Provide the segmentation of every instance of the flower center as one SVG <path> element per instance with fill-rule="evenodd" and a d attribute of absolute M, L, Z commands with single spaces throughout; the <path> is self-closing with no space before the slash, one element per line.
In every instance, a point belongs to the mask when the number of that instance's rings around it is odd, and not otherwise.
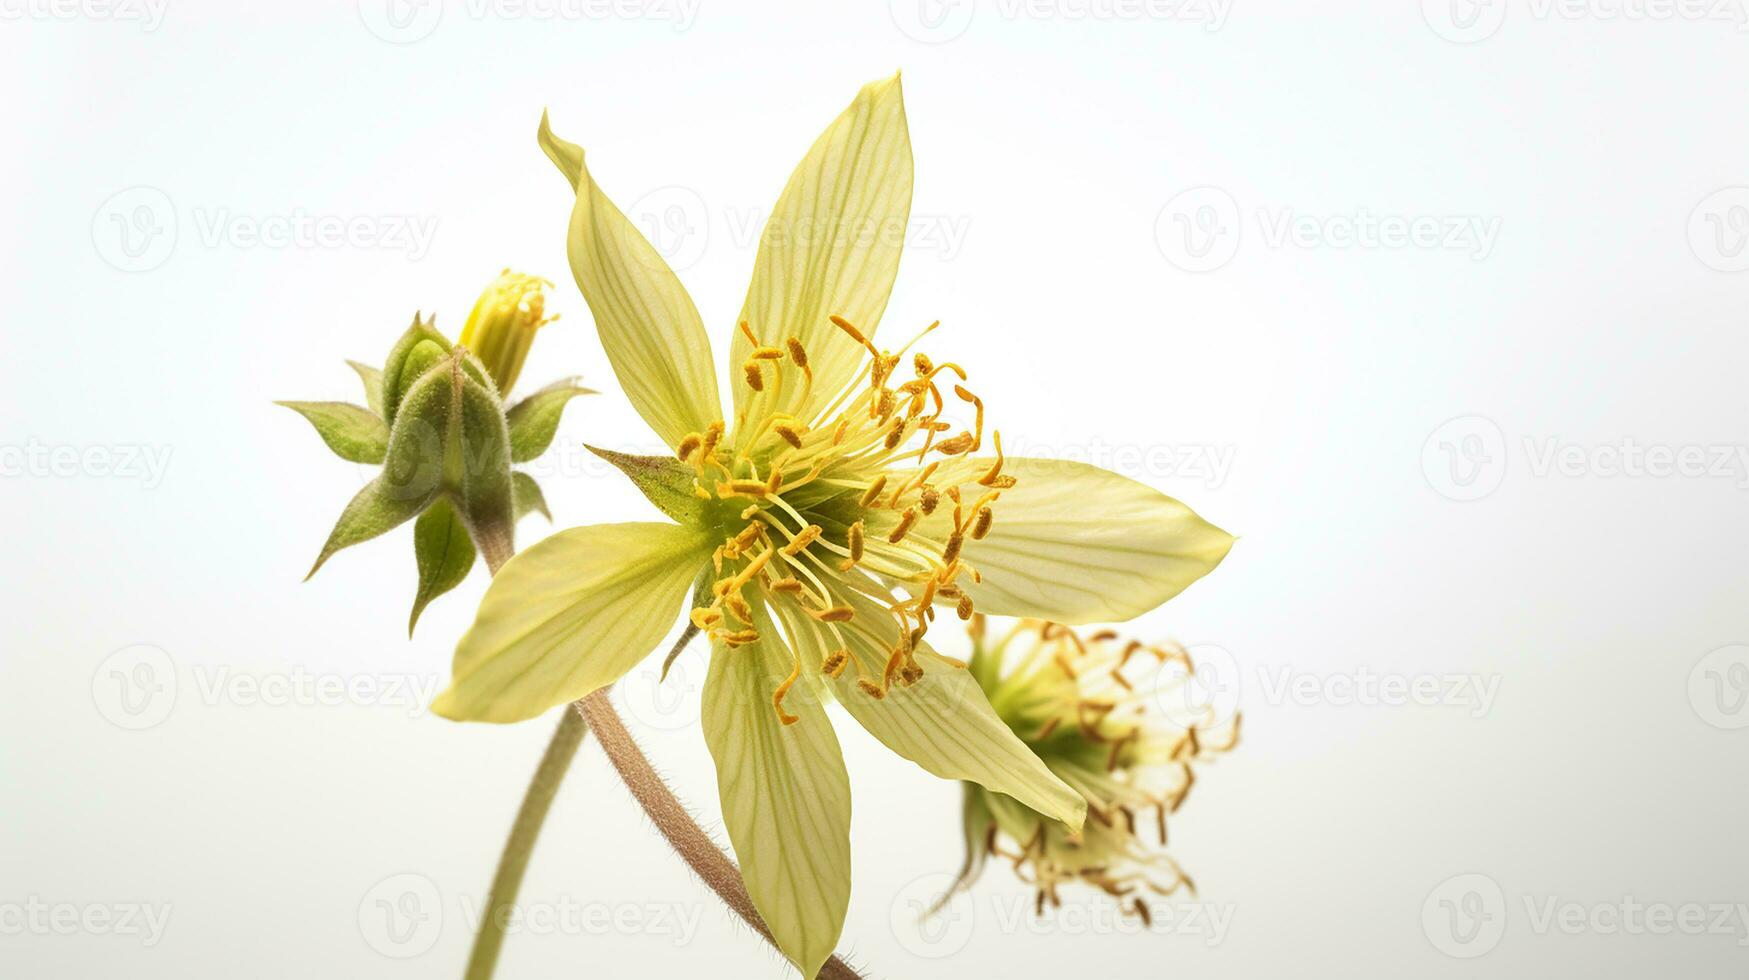
<path fill-rule="evenodd" d="M 855 326 L 835 315 L 831 321 L 869 353 L 858 376 L 803 418 L 777 410 L 785 385 L 803 385 L 802 405 L 809 405 L 815 378 L 801 340 L 791 336 L 781 346 L 765 344 L 745 321 L 739 326 L 753 346 L 741 372 L 751 393 L 729 439 L 722 421 L 683 438 L 676 455 L 695 469 L 694 493 L 716 505 L 726 537 L 712 557 L 716 574 L 710 602 L 692 609 L 691 622 L 731 649 L 760 639 L 746 590 L 769 603 L 791 603 L 804 617 L 785 617 L 786 622 L 813 623 L 830 648 L 819 669 L 835 679 L 850 665 L 863 692 L 882 699 L 893 684 L 910 685 L 924 673 L 914 656 L 940 602 L 952 602 L 961 620 L 973 616 L 973 602 L 960 584 L 981 581 L 981 574 L 961 556 L 965 543 L 989 534 L 1000 494 L 1016 483 L 1004 473 L 999 433 L 992 432 L 995 460 L 972 458 L 984 443 L 984 402 L 964 386 L 966 371 L 954 362 L 936 364 L 920 352 L 910 359 L 915 377 L 899 382 L 896 373 L 916 338 L 897 353 L 878 350 Z M 781 704 L 802 668 L 798 651 L 791 675 L 774 693 L 774 707 L 786 725 L 796 720 Z M 851 647 L 884 651 L 884 668 L 865 670 Z M 946 418 L 949 406 L 970 406 L 971 423 L 957 426 Z M 894 600 L 893 587 L 905 589 L 911 597 Z"/>

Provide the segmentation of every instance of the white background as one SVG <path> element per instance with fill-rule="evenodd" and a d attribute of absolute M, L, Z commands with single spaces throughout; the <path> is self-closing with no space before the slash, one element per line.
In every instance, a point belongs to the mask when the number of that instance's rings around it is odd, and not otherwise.
<path fill-rule="evenodd" d="M 966 361 L 1006 437 L 1033 453 L 1089 456 L 1176 495 L 1242 538 L 1218 572 L 1132 629 L 1202 645 L 1245 711 L 1245 744 L 1209 769 L 1172 827 L 1174 853 L 1227 924 L 1119 931 L 1096 894 L 1043 925 L 1016 914 L 1028 893 L 997 867 L 939 932 L 918 934 L 910 908 L 958 864 L 958 793 L 843 727 L 855 794 L 855 888 L 842 945 L 875 976 L 1742 976 L 1749 924 L 1660 936 L 1612 909 L 1748 902 L 1749 647 L 1745 425 L 1749 43 L 1741 9 L 1409 3 L 1162 5 L 959 3 L 502 5 L 292 7 L 172 1 L 165 8 L 0 0 L 3 346 L 0 350 L 0 591 L 9 614 L 0 671 L 0 973 L 15 977 L 460 976 L 481 891 L 553 719 L 506 728 L 450 724 L 398 690 L 270 704 L 242 682 L 441 680 L 485 577 L 436 602 L 409 643 L 410 531 L 341 554 L 309 585 L 298 580 L 365 471 L 330 457 L 304 422 L 271 399 L 357 399 L 346 357 L 377 362 L 417 308 L 457 331 L 478 289 L 506 264 L 559 282 L 525 384 L 577 373 L 605 395 L 573 403 L 542 477 L 560 525 L 649 516 L 633 490 L 585 461 L 581 441 L 644 449 L 652 439 L 620 397 L 563 260 L 569 194 L 533 141 L 543 106 L 622 207 L 660 235 L 721 344 L 744 292 L 757 227 L 798 156 L 862 83 L 902 67 L 917 168 L 913 237 L 884 329 L 893 337 L 940 317 L 934 352 Z M 587 743 L 552 814 L 523 896 L 530 909 L 604 909 L 507 942 L 500 977 L 782 976 L 785 968 L 688 877 Z M 715 828 L 714 776 L 696 725 L 700 652 L 658 702 L 641 670 L 623 688 L 634 730 L 702 819 Z M 1495 231 L 1486 241 L 1360 242 L 1347 229 L 1420 220 Z M 1351 680 L 1442 678 L 1435 704 L 1348 703 Z M 355 226 L 351 242 L 254 242 L 248 231 L 300 216 Z M 157 941 L 92 922 L 142 904 L 169 910 Z M 168 463 L 153 473 L 88 451 L 142 448 Z M 1495 690 L 1486 710 L 1442 693 L 1472 680 Z M 1577 907 L 1576 930 L 1544 922 L 1550 904 Z M 81 922 L 54 927 L 35 906 L 71 906 Z M 382 901 L 426 915 L 390 930 Z M 422 249 L 390 229 L 436 228 Z"/>

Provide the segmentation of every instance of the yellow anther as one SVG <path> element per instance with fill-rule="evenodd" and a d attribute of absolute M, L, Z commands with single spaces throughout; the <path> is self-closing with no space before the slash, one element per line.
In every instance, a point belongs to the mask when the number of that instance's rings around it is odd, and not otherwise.
<path fill-rule="evenodd" d="M 766 490 L 769 495 L 776 496 L 781 488 L 783 483 L 783 474 L 780 468 L 774 467 L 769 475 L 766 485 Z"/>
<path fill-rule="evenodd" d="M 894 424 L 884 442 L 885 448 L 890 451 L 897 448 L 904 439 L 906 434 L 906 427 L 902 420 L 894 420 Z"/>
<path fill-rule="evenodd" d="M 750 505 L 741 512 L 739 516 L 741 520 L 749 520 L 755 517 L 762 509 L 760 505 L 757 503 Z"/>
<path fill-rule="evenodd" d="M 726 482 L 719 482 L 717 486 L 717 496 L 722 497 L 738 495 L 745 496 L 764 497 L 768 492 L 767 484 L 762 481 L 734 480 Z"/>
<path fill-rule="evenodd" d="M 805 370 L 809 368 L 808 358 L 804 347 L 799 338 L 789 337 L 785 343 L 792 362 Z"/>
<path fill-rule="evenodd" d="M 840 649 L 830 652 L 822 663 L 822 673 L 835 679 L 841 676 L 849 660 L 848 650 Z"/>
<path fill-rule="evenodd" d="M 800 580 L 793 577 L 784 577 L 771 582 L 769 586 L 770 590 L 777 593 L 794 594 L 800 594 L 803 590 L 803 585 Z"/>
<path fill-rule="evenodd" d="M 695 432 L 684 437 L 679 444 L 676 451 L 677 458 L 683 462 L 688 461 L 692 455 L 703 444 L 703 437 Z"/>
<path fill-rule="evenodd" d="M 974 516 L 970 536 L 975 540 L 981 540 L 988 534 L 993 522 L 993 511 L 987 506 L 978 508 Z"/>
<path fill-rule="evenodd" d="M 919 518 L 915 508 L 908 507 L 901 515 L 899 522 L 887 538 L 888 542 L 895 544 L 900 543 Z"/>
<path fill-rule="evenodd" d="M 714 634 L 715 638 L 732 648 L 758 642 L 759 634 L 754 628 L 730 632 L 719 632 Z"/>
<path fill-rule="evenodd" d="M 859 500 L 859 507 L 866 509 L 875 501 L 887 483 L 887 477 L 884 473 L 878 476 L 864 492 Z"/>
<path fill-rule="evenodd" d="M 738 549 L 745 550 L 758 540 L 763 533 L 764 525 L 758 522 L 754 522 L 749 524 L 731 540 Z"/>
<path fill-rule="evenodd" d="M 757 361 L 750 359 L 743 363 L 743 368 L 746 384 L 756 392 L 763 392 L 763 380 L 760 366 Z"/>
<path fill-rule="evenodd" d="M 957 531 L 951 535 L 943 552 L 942 559 L 944 565 L 951 565 L 956 561 L 963 545 L 963 535 Z"/>
<path fill-rule="evenodd" d="M 854 619 L 855 613 L 853 608 L 846 606 L 835 606 L 819 610 L 807 610 L 810 616 L 819 621 L 831 623 L 848 622 Z"/>
<path fill-rule="evenodd" d="M 932 486 L 926 484 L 921 488 L 920 505 L 923 515 L 931 515 L 938 505 L 940 498 L 939 492 Z"/>
<path fill-rule="evenodd" d="M 793 558 L 799 555 L 821 536 L 823 529 L 818 525 L 809 524 L 781 549 L 784 556 Z"/>
<path fill-rule="evenodd" d="M 784 356 L 784 350 L 774 347 L 757 347 L 750 355 L 750 360 L 781 360 Z"/>
<path fill-rule="evenodd" d="M 731 594 L 723 597 L 724 608 L 738 621 L 744 625 L 752 625 L 753 620 L 751 611 L 748 605 L 740 596 Z"/>
<path fill-rule="evenodd" d="M 970 432 L 963 432 L 956 436 L 942 441 L 935 445 L 935 449 L 945 455 L 958 455 L 968 452 L 973 448 L 974 438 Z"/>
<path fill-rule="evenodd" d="M 697 607 L 692 610 L 689 617 L 692 624 L 700 630 L 708 630 L 722 621 L 722 614 L 713 608 Z"/>
<path fill-rule="evenodd" d="M 865 678 L 858 680 L 857 685 L 868 696 L 876 700 L 882 700 L 885 696 L 885 690 Z"/>
<path fill-rule="evenodd" d="M 751 329 L 748 321 L 743 319 L 738 324 L 738 328 L 748 340 L 753 347 L 757 348 L 763 346 Z"/>
<path fill-rule="evenodd" d="M 916 373 L 920 377 L 926 377 L 931 373 L 932 367 L 932 363 L 926 354 L 919 352 L 914 355 L 914 365 Z"/>
<path fill-rule="evenodd" d="M 960 598 L 956 606 L 956 613 L 962 621 L 971 619 L 974 611 L 973 603 L 969 595 L 961 594 Z"/>
<path fill-rule="evenodd" d="M 703 440 L 701 448 L 704 462 L 709 460 L 715 452 L 724 434 L 725 428 L 723 421 L 719 420 L 710 424 L 706 429 L 703 435 Z"/>
<path fill-rule="evenodd" d="M 875 360 L 877 368 L 881 360 L 880 353 L 859 330 L 838 314 L 829 315 L 829 320 L 836 326 L 865 348 Z"/>
<path fill-rule="evenodd" d="M 782 701 L 790 688 L 799 676 L 800 665 L 798 660 L 787 679 L 778 686 L 773 695 L 773 704 L 781 724 L 786 726 L 798 722 L 800 717 L 786 713 L 782 706 Z"/>
<path fill-rule="evenodd" d="M 862 521 L 858 520 L 849 527 L 847 536 L 848 540 L 849 560 L 852 565 L 862 559 L 864 547 L 864 526 Z"/>

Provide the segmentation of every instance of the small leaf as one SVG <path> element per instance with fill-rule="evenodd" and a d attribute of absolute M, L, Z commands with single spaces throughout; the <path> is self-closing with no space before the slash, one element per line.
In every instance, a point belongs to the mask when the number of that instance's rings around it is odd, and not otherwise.
<path fill-rule="evenodd" d="M 567 403 L 576 395 L 595 394 L 593 390 L 577 386 L 567 379 L 549 385 L 535 392 L 512 407 L 507 414 L 513 462 L 527 462 L 544 453 L 550 445 Z"/>
<path fill-rule="evenodd" d="M 538 512 L 551 523 L 552 517 L 544 498 L 544 493 L 531 475 L 521 472 L 512 472 L 515 504 L 515 519 L 519 521 L 530 512 Z"/>
<path fill-rule="evenodd" d="M 415 525 L 415 553 L 419 576 L 419 583 L 408 625 L 410 637 L 424 608 L 436 597 L 458 586 L 472 569 L 476 556 L 476 550 L 466 530 L 449 501 L 440 498 L 421 515 Z"/>
<path fill-rule="evenodd" d="M 619 468 L 661 512 L 681 524 L 696 526 L 703 522 L 705 515 L 705 502 L 694 493 L 695 471 L 671 456 L 635 456 L 587 446 L 590 451 Z"/>
<path fill-rule="evenodd" d="M 364 487 L 346 507 L 306 578 L 306 582 L 337 551 L 376 537 L 411 519 L 428 505 L 436 492 L 435 484 L 426 494 L 406 493 L 380 476 Z"/>
<path fill-rule="evenodd" d="M 382 375 L 383 408 L 381 415 L 388 424 L 393 425 L 402 399 L 415 380 L 436 361 L 428 350 L 423 353 L 421 359 L 409 365 L 409 357 L 426 342 L 436 347 L 435 354 L 439 356 L 448 352 L 452 345 L 432 325 L 433 321 L 423 321 L 416 315 L 412 324 L 396 343 L 385 360 Z"/>
<path fill-rule="evenodd" d="M 282 401 L 275 403 L 296 411 L 310 421 L 329 448 L 345 460 L 362 463 L 382 463 L 387 450 L 389 429 L 379 417 L 362 407 L 342 402 L 306 402 Z"/>
<path fill-rule="evenodd" d="M 383 392 L 382 373 L 379 369 L 357 361 L 348 360 L 347 364 L 358 374 L 364 387 L 368 406 L 372 413 L 381 417 L 383 413 Z"/>

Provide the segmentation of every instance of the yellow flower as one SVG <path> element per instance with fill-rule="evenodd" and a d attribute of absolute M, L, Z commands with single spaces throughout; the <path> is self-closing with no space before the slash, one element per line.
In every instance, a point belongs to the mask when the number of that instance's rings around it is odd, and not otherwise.
<path fill-rule="evenodd" d="M 1185 717 L 1189 712 L 1160 710 L 1176 692 L 1149 685 L 1147 673 L 1154 670 L 1174 688 L 1195 672 L 1187 652 L 1177 645 L 1147 646 L 1107 630 L 1083 638 L 1065 626 L 1041 621 L 1018 621 L 1002 639 L 989 642 L 981 615 L 973 623 L 974 651 L 969 668 L 1005 723 L 1031 747 L 1052 771 L 1087 799 L 1088 819 L 1080 832 L 1015 800 L 967 783 L 964 810 L 967 857 L 958 885 L 968 886 L 991 856 L 1009 859 L 1018 877 L 1037 888 L 1036 910 L 1061 904 L 1059 885 L 1078 883 L 1100 888 L 1146 922 L 1152 918 L 1143 894 L 1170 895 L 1183 886 L 1194 893 L 1194 883 L 1166 853 L 1168 815 L 1178 810 L 1196 780 L 1193 765 L 1234 748 L 1239 736 L 1239 718 Z"/>
<path fill-rule="evenodd" d="M 749 291 L 732 337 L 732 408 L 723 414 L 709 341 L 693 301 L 658 253 L 592 180 L 581 149 L 540 128 L 541 145 L 575 190 L 567 253 L 607 354 L 628 399 L 674 454 L 640 459 L 606 452 L 675 523 L 615 524 L 562 531 L 515 557 L 498 574 L 455 655 L 453 683 L 434 708 L 452 719 L 517 722 L 612 684 L 660 643 L 693 589 L 690 619 L 714 641 L 703 701 L 703 731 L 716 763 L 725 822 L 754 902 L 787 955 L 810 978 L 836 944 L 849 896 L 849 787 L 843 759 L 822 703 L 832 697 L 883 744 L 941 778 L 973 781 L 1077 827 L 1085 806 L 998 718 L 963 665 L 936 653 L 924 637 L 940 610 L 963 618 L 978 610 L 1078 622 L 1128 619 L 1175 595 L 1222 560 L 1233 540 L 1179 503 L 1140 484 L 1086 465 L 1004 457 L 965 367 L 873 343 L 895 278 L 912 194 L 912 156 L 898 76 L 868 85 L 815 142 L 782 192 L 761 238 Z"/>
<path fill-rule="evenodd" d="M 508 394 L 517 379 L 538 329 L 557 317 L 545 317 L 545 289 L 552 284 L 540 278 L 505 269 L 480 295 L 465 324 L 458 343 L 473 353 L 486 367 L 500 392 Z"/>

